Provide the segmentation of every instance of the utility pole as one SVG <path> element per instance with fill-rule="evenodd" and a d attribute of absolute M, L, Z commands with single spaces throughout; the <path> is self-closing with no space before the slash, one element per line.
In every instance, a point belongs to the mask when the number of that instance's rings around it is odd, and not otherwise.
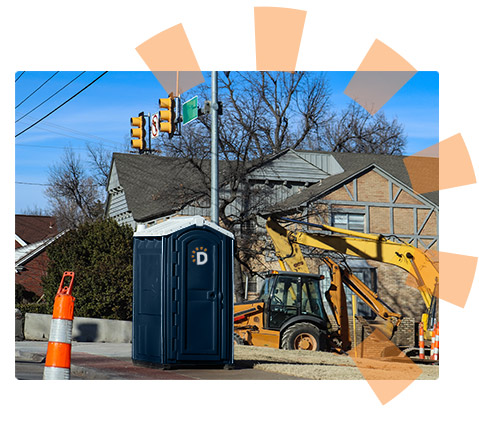
<path fill-rule="evenodd" d="M 217 71 L 212 71 L 211 76 L 211 90 L 212 94 L 211 103 L 211 221 L 218 225 L 219 223 L 219 208 L 218 185 L 219 176 L 218 169 L 218 108 L 219 110 L 218 101 L 218 82 Z"/>

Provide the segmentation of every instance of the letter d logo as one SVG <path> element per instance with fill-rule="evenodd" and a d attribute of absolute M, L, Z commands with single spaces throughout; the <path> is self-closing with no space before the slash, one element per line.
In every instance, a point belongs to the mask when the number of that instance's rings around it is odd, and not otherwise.
<path fill-rule="evenodd" d="M 208 256 L 206 252 L 202 251 L 200 251 L 196 253 L 196 261 L 197 265 L 202 265 L 206 264 L 208 260 Z"/>

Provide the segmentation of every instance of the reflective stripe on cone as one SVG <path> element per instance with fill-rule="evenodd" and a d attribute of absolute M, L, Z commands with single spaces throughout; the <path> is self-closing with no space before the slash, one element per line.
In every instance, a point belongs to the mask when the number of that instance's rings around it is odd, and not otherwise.
<path fill-rule="evenodd" d="M 49 340 L 50 342 L 71 343 L 72 337 L 72 331 L 73 321 L 71 320 L 56 319 L 52 319 Z"/>
<path fill-rule="evenodd" d="M 69 380 L 70 378 L 70 369 L 54 367 L 51 367 L 45 366 L 44 370 L 43 379 L 46 380 Z"/>

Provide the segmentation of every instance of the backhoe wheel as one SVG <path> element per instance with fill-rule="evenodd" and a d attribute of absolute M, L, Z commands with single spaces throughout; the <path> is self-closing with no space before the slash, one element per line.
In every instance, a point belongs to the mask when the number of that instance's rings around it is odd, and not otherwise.
<path fill-rule="evenodd" d="M 327 341 L 326 334 L 311 323 L 298 323 L 291 326 L 284 331 L 281 342 L 282 348 L 290 350 L 305 350 L 314 351 L 327 350 Z"/>

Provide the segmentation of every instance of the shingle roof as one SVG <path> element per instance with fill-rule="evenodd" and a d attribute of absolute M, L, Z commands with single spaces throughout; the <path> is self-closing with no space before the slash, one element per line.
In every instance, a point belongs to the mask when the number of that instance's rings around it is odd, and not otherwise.
<path fill-rule="evenodd" d="M 163 157 L 151 155 L 141 155 L 114 153 L 113 158 L 121 185 L 125 193 L 129 209 L 132 213 L 134 218 L 139 221 L 167 215 L 180 209 L 205 189 L 202 175 L 191 163 L 184 159 L 171 157 Z"/>
<path fill-rule="evenodd" d="M 55 217 L 48 216 L 26 215 L 15 215 L 15 234 L 28 244 L 34 243 L 56 235 L 58 231 Z"/>
<path fill-rule="evenodd" d="M 209 176 L 210 163 L 208 159 L 201 164 L 202 172 L 186 159 L 151 155 L 145 155 L 114 153 L 113 158 L 121 185 L 125 192 L 126 198 L 134 219 L 138 221 L 144 221 L 159 217 L 167 216 L 180 210 L 198 197 L 209 193 L 209 182 L 205 182 L 205 176 Z M 321 196 L 343 181 L 351 178 L 362 171 L 375 166 L 388 173 L 411 189 L 411 183 L 402 156 L 348 153 L 330 153 L 345 171 L 325 179 L 321 182 L 313 185 L 279 203 L 267 210 L 268 213 L 285 211 L 294 209 L 311 200 Z M 421 195 L 436 205 L 440 204 L 438 192 L 434 192 Z M 226 175 L 226 164 L 220 161 L 220 184 Z M 270 157 L 273 161 L 277 156 L 286 153 L 286 150 Z"/>
<path fill-rule="evenodd" d="M 120 183 L 125 193 L 129 209 L 132 213 L 134 219 L 141 222 L 160 217 L 167 216 L 180 210 L 192 201 L 203 195 L 209 195 L 210 160 L 206 159 L 201 164 L 201 171 L 187 159 L 172 157 L 118 153 L 113 153 L 112 163 L 115 164 Z M 225 161 L 219 161 L 219 185 L 226 180 L 229 168 Z M 252 170 L 257 166 L 257 161 L 248 161 L 246 165 Z M 264 164 L 285 153 L 285 150 L 270 157 Z M 229 165 L 235 167 L 235 161 Z"/>
<path fill-rule="evenodd" d="M 377 167 L 386 172 L 408 187 L 412 187 L 408 172 L 403 160 L 405 156 L 349 153 L 331 153 L 345 171 L 344 172 L 325 179 L 311 186 L 275 205 L 266 210 L 269 213 L 283 212 L 295 209 L 306 203 L 327 193 L 327 192 L 361 172 L 368 170 L 373 167 Z M 439 192 L 437 191 L 421 195 L 435 205 L 439 206 Z"/>

